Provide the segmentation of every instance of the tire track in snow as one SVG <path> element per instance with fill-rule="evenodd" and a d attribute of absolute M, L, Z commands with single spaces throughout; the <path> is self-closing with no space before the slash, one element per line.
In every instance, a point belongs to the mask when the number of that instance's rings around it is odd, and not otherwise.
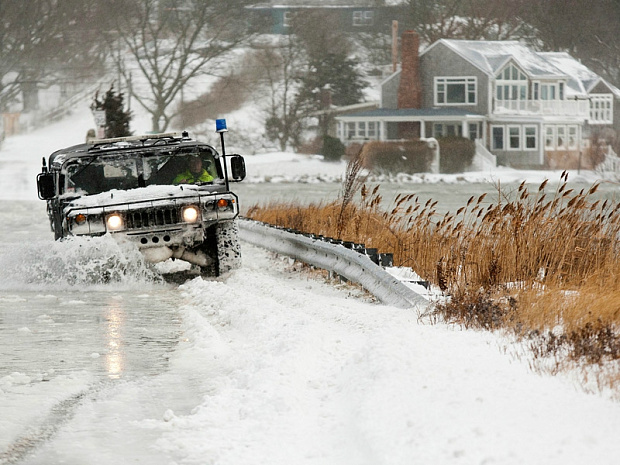
<path fill-rule="evenodd" d="M 32 427 L 24 434 L 13 441 L 7 448 L 5 452 L 0 453 L 0 465 L 17 463 L 24 459 L 41 445 L 51 439 L 59 430 L 64 425 L 70 421 L 82 401 L 85 397 L 94 393 L 99 389 L 94 386 L 59 402 L 51 408 L 49 413 L 39 425 Z"/>

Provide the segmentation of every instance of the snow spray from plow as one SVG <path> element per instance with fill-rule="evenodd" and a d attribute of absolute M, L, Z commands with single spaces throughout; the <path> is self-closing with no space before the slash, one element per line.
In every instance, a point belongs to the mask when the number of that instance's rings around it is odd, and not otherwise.
<path fill-rule="evenodd" d="M 385 304 L 401 308 L 423 308 L 427 306 L 427 300 L 388 273 L 368 256 L 338 244 L 326 242 L 298 233 L 294 233 L 268 224 L 246 219 L 239 219 L 240 239 L 273 252 L 289 256 L 300 261 L 335 273 L 350 281 L 357 283 L 374 295 Z"/>
<path fill-rule="evenodd" d="M 32 286 L 37 289 L 47 286 L 53 289 L 64 288 L 69 289 L 78 286 L 92 286 L 113 284 L 130 288 L 139 285 L 161 282 L 161 278 L 148 267 L 139 251 L 129 244 L 120 244 L 111 237 L 82 238 L 78 237 L 63 241 L 41 241 L 16 245 L 13 254 L 0 257 L 0 289 L 18 288 L 23 289 Z"/>

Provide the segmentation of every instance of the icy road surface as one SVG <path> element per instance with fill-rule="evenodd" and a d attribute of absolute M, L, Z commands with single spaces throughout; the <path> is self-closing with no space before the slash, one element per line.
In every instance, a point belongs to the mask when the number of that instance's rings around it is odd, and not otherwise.
<path fill-rule="evenodd" d="M 0 154 L 0 464 L 79 465 L 259 465 L 468 465 L 477 464 L 616 465 L 620 459 L 620 405 L 602 396 L 585 394 L 565 376 L 539 376 L 529 371 L 527 358 L 499 336 L 440 325 L 421 325 L 414 313 L 372 303 L 306 275 L 287 271 L 288 264 L 254 248 L 243 245 L 244 268 L 221 280 L 194 279 L 181 286 L 162 281 L 140 262 L 140 257 L 108 240 L 55 243 L 47 221 L 44 202 L 36 200 L 35 178 L 43 155 L 81 141 L 93 122 L 87 103 L 69 119 L 29 134 L 6 139 Z M 286 196 L 335 193 L 338 186 L 270 185 Z M 288 175 L 292 166 L 268 154 L 262 157 L 264 173 Z M 266 187 L 240 184 L 241 204 L 249 206 Z M 462 186 L 437 185 L 434 191 L 467 199 Z M 297 173 L 324 168 L 326 164 L 298 162 Z M 248 173 L 257 173 L 255 156 L 250 158 Z M 404 186 L 414 193 L 429 186 Z M 536 173 L 553 180 L 559 173 Z"/>
<path fill-rule="evenodd" d="M 303 273 L 291 272 L 288 260 L 275 260 L 262 250 L 243 245 L 244 268 L 218 280 L 192 279 L 179 286 L 161 281 L 146 268 L 130 264 L 131 253 L 109 240 L 55 243 L 44 228 L 19 235 L 9 234 L 6 228 L 21 222 L 17 208 L 41 222 L 46 219 L 35 203 L 21 202 L 16 205 L 0 202 L 0 237 L 3 241 L 0 269 L 0 463 L 116 465 L 120 463 L 165 464 L 361 464 L 549 464 L 618 463 L 620 443 L 611 439 L 620 429 L 620 409 L 617 404 L 579 392 L 563 379 L 533 375 L 525 364 L 504 353 L 495 335 L 419 324 L 415 313 L 375 304 L 352 289 L 334 287 Z M 100 264 L 113 264 L 109 284 L 99 283 L 96 272 Z"/>

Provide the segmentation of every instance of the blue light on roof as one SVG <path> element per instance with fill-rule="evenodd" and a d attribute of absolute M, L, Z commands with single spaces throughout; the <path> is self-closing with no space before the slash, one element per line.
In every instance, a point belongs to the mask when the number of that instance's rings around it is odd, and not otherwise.
<path fill-rule="evenodd" d="M 216 132 L 220 133 L 223 132 L 227 132 L 227 128 L 226 121 L 225 119 L 216 119 Z"/>

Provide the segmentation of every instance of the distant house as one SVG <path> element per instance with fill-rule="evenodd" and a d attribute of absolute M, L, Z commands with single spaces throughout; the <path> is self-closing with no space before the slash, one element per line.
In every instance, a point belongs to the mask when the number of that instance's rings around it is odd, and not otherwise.
<path fill-rule="evenodd" d="M 324 12 L 329 14 L 331 18 L 336 18 L 339 30 L 350 33 L 369 32 L 377 32 L 390 33 L 392 21 L 404 17 L 404 6 L 377 6 L 375 1 L 361 0 L 347 0 L 346 2 L 332 1 L 327 4 L 327 2 L 307 1 L 302 4 L 293 1 L 277 4 L 261 3 L 246 7 L 249 26 L 253 32 L 272 34 L 289 34 L 293 32 L 291 26 L 296 15 L 302 15 L 314 12 Z"/>
<path fill-rule="evenodd" d="M 381 83 L 380 108 L 338 116 L 338 137 L 345 143 L 369 140 L 394 140 L 455 135 L 477 140 L 477 153 L 498 164 L 519 167 L 568 169 L 582 166 L 581 154 L 589 145 L 591 137 L 606 128 L 617 131 L 620 127 L 620 90 L 603 79 L 566 53 L 539 53 L 516 41 L 492 41 L 438 40 L 419 54 L 419 36 L 413 31 L 406 31 L 401 38 L 402 67 Z"/>

